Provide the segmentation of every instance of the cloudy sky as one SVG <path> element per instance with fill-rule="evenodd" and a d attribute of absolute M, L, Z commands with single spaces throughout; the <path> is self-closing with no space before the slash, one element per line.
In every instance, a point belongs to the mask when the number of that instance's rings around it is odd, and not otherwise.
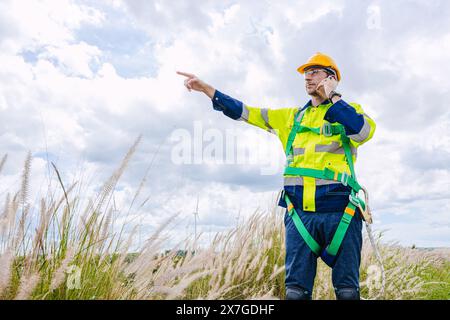
<path fill-rule="evenodd" d="M 358 102 L 377 123 L 376 136 L 358 151 L 357 177 L 370 191 L 370 201 L 375 217 L 374 229 L 386 231 L 385 237 L 405 245 L 432 246 L 450 246 L 450 93 L 450 3 L 446 1 L 313 1 L 222 1 L 155 1 L 133 0 L 0 0 L 0 156 L 8 153 L 8 161 L 1 175 L 0 196 L 17 187 L 23 162 L 29 149 L 33 156 L 32 187 L 36 200 L 49 182 L 49 161 L 56 162 L 65 182 L 82 178 L 90 189 L 96 190 L 118 165 L 126 152 L 141 133 L 143 139 L 115 194 L 118 209 L 125 209 L 148 169 L 148 178 L 139 200 L 146 203 L 140 210 L 144 235 L 173 212 L 181 211 L 181 217 L 174 229 L 180 236 L 193 233 L 193 211 L 199 196 L 199 230 L 206 234 L 228 229 L 256 210 L 271 210 L 282 184 L 283 150 L 275 137 L 257 128 L 233 121 L 213 109 L 210 100 L 200 93 L 189 93 L 183 86 L 183 78 L 175 74 L 176 70 L 192 72 L 218 89 L 253 106 L 276 108 L 304 105 L 308 100 L 303 88 L 303 79 L 295 69 L 315 52 L 322 51 L 332 56 L 340 66 L 342 78 L 339 88 L 347 101 Z M 179 155 L 182 148 L 190 149 L 181 160 Z"/>

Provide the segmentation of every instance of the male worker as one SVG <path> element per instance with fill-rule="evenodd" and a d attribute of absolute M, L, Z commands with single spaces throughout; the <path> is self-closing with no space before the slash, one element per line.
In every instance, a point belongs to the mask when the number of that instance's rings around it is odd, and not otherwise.
<path fill-rule="evenodd" d="M 360 105 L 345 102 L 341 94 L 335 91 L 341 78 L 340 71 L 331 57 L 321 53 L 316 53 L 304 64 L 297 71 L 304 75 L 306 92 L 312 98 L 304 107 L 296 108 L 268 109 L 249 106 L 215 89 L 192 74 L 181 72 L 176 72 L 186 77 L 185 85 L 189 91 L 193 90 L 203 92 L 212 99 L 214 109 L 221 111 L 227 116 L 235 120 L 240 120 L 259 127 L 277 135 L 281 141 L 287 157 L 287 166 L 284 172 L 284 189 L 278 205 L 287 208 L 284 220 L 286 232 L 286 276 L 285 281 L 287 300 L 311 300 L 318 256 L 332 268 L 332 280 L 337 300 L 360 300 L 359 287 L 359 271 L 362 241 L 362 221 L 361 212 L 365 212 L 365 205 L 357 195 L 361 187 L 356 180 L 353 163 L 356 159 L 356 148 L 372 138 L 375 130 L 375 122 L 364 113 Z"/>

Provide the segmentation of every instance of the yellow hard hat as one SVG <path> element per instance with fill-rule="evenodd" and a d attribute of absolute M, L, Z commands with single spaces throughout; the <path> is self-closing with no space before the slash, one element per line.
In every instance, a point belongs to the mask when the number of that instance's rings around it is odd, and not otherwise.
<path fill-rule="evenodd" d="M 306 64 L 304 64 L 296 70 L 302 74 L 304 74 L 306 68 L 313 66 L 319 66 L 333 69 L 336 73 L 338 82 L 339 81 L 341 80 L 341 75 L 339 70 L 336 64 L 333 59 L 329 56 L 319 52 L 318 52 L 309 58 Z"/>

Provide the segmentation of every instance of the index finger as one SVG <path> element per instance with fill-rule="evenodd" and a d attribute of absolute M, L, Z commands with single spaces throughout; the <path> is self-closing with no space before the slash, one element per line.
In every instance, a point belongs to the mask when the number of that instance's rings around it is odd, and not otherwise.
<path fill-rule="evenodd" d="M 178 71 L 177 70 L 177 74 L 182 75 L 188 77 L 194 77 L 194 75 L 189 73 Z"/>

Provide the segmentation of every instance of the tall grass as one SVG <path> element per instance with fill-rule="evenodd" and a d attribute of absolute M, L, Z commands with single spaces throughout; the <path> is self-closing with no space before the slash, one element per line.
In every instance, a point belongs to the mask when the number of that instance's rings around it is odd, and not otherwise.
<path fill-rule="evenodd" d="M 131 232 L 125 232 L 125 226 L 117 226 L 117 220 L 120 215 L 113 214 L 112 197 L 117 184 L 139 143 L 140 137 L 127 153 L 117 169 L 105 183 L 97 194 L 89 195 L 76 191 L 77 182 L 66 186 L 57 167 L 53 165 L 56 186 L 51 187 L 38 205 L 29 203 L 29 184 L 32 161 L 31 154 L 26 157 L 19 190 L 7 193 L 0 207 L 0 299 L 271 299 L 284 298 L 284 238 L 283 211 L 276 207 L 270 212 L 255 212 L 246 222 L 227 232 L 218 234 L 207 247 L 196 247 L 197 239 L 188 239 L 171 250 L 162 250 L 169 236 L 168 227 L 177 219 L 176 215 L 170 217 L 141 244 L 138 250 L 131 251 L 135 226 L 129 225 Z M 362 298 L 367 299 L 415 299 L 428 298 L 449 299 L 450 284 L 448 260 L 432 253 L 400 247 L 394 244 L 382 244 L 379 237 L 379 244 L 386 271 L 386 287 L 383 293 L 371 280 L 377 264 L 366 240 L 362 251 L 361 278 Z M 319 262 L 314 294 L 314 299 L 334 299 L 330 269 Z M 83 208 L 81 196 L 91 198 Z M 0 172 L 6 161 L 6 155 L 0 162 Z M 136 199 L 142 187 L 141 183 L 132 202 Z M 121 215 L 129 215 L 131 209 Z M 180 251 L 179 247 L 188 248 Z"/>

